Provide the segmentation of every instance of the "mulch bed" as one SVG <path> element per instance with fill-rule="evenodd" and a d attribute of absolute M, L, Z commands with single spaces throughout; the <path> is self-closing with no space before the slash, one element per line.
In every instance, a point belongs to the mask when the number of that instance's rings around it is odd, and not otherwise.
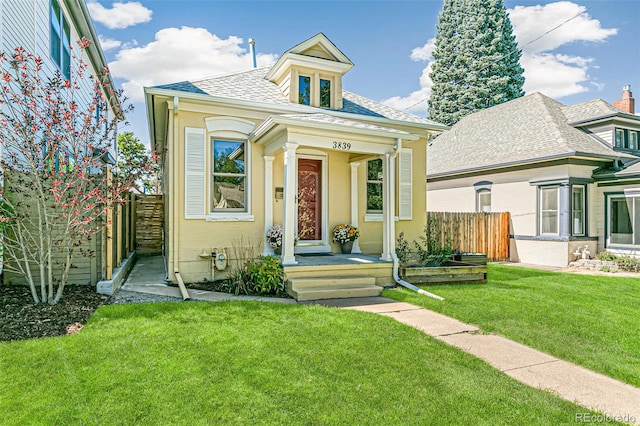
<path fill-rule="evenodd" d="M 66 286 L 61 301 L 55 305 L 50 305 L 46 303 L 34 304 L 29 287 L 0 285 L 0 341 L 6 341 L 64 335 L 79 330 L 87 321 L 99 306 L 108 302 L 108 296 L 97 294 L 94 286 Z"/>

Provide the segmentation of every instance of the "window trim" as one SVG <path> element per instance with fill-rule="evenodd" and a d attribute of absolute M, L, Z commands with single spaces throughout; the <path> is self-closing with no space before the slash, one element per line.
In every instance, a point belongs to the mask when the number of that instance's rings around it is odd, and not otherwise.
<path fill-rule="evenodd" d="M 56 0 L 50 0 L 49 9 L 49 35 L 50 39 L 49 54 L 52 61 L 58 69 L 63 77 L 70 80 L 71 56 L 71 27 L 69 21 L 66 17 L 60 1 Z M 53 54 L 54 41 L 53 36 L 54 31 L 59 40 L 59 58 L 56 59 Z M 60 13 L 59 19 L 55 17 L 54 8 L 55 3 Z M 65 29 L 69 30 L 67 35 Z"/>
<path fill-rule="evenodd" d="M 605 210 L 605 248 L 608 248 L 624 250 L 631 250 L 635 251 L 640 249 L 640 244 L 634 244 L 634 242 L 640 229 L 635 229 L 635 216 L 638 212 L 635 211 L 635 200 L 640 199 L 640 195 L 636 192 L 627 193 L 625 192 L 613 192 L 611 193 L 605 193 L 605 203 L 606 201 Z M 631 240 L 632 240 L 631 244 L 616 243 L 612 243 L 611 240 L 612 217 L 611 210 L 612 205 L 611 201 L 614 199 L 620 199 L 625 200 L 629 198 L 632 199 L 632 210 L 630 213 L 631 225 L 632 229 Z"/>
<path fill-rule="evenodd" d="M 571 214 L 571 236 L 587 236 L 586 228 L 587 229 L 587 184 L 575 184 L 570 186 L 571 198 L 571 204 L 570 208 Z M 582 205 L 581 207 L 582 233 L 577 233 L 575 230 L 574 214 L 576 210 L 574 203 L 574 190 L 579 187 L 582 191 Z"/>
<path fill-rule="evenodd" d="M 538 203 L 537 207 L 538 221 L 538 236 L 560 236 L 560 201 L 561 203 L 560 194 L 560 185 L 550 185 L 546 186 L 538 186 Z M 546 190 L 550 190 L 555 189 L 556 191 L 557 207 L 555 210 L 557 216 L 556 227 L 555 232 L 543 232 L 543 221 L 542 196 L 542 192 Z"/>
<path fill-rule="evenodd" d="M 222 138 L 214 136 L 210 136 L 210 140 L 209 171 L 209 178 L 210 186 L 208 199 L 209 203 L 208 213 L 214 215 L 226 215 L 232 217 L 239 215 L 250 214 L 250 158 L 249 149 L 250 145 L 246 139 Z M 214 182 L 215 175 L 225 177 L 243 176 L 244 180 L 244 208 L 232 208 L 216 209 L 213 204 Z M 244 143 L 244 174 L 216 173 L 214 169 L 215 153 L 214 146 L 216 141 L 221 142 Z"/>
<path fill-rule="evenodd" d="M 476 212 L 481 213 L 490 213 L 491 211 L 491 190 L 486 188 L 476 189 Z M 481 201 L 482 195 L 488 195 L 489 197 L 489 201 L 488 205 L 489 209 L 486 211 L 482 209 Z"/>
<path fill-rule="evenodd" d="M 377 210 L 369 210 L 369 199 L 368 184 L 379 184 L 381 187 L 381 194 L 383 195 L 384 190 L 384 186 L 383 179 L 384 173 L 382 169 L 384 166 L 383 160 L 380 158 L 373 158 L 366 161 L 366 165 L 365 176 L 366 180 L 365 183 L 365 202 L 366 207 L 365 214 L 370 217 L 374 217 L 374 215 L 383 215 L 383 209 Z M 382 175 L 379 180 L 369 180 L 369 163 L 375 161 L 381 161 L 381 171 Z"/>

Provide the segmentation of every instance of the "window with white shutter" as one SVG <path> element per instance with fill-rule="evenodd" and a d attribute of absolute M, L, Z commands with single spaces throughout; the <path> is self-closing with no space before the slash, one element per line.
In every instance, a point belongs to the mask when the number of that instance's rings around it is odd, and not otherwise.
<path fill-rule="evenodd" d="M 185 219 L 201 219 L 205 217 L 206 193 L 206 148 L 205 129 L 186 127 L 185 133 Z"/>
<path fill-rule="evenodd" d="M 412 220 L 412 150 L 409 148 L 402 148 L 398 155 L 398 211 L 400 220 Z"/>

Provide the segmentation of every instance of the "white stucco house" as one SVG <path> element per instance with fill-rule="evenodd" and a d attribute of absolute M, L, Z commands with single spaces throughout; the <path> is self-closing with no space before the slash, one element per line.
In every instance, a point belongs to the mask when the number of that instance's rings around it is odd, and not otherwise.
<path fill-rule="evenodd" d="M 432 142 L 429 148 L 427 179 L 427 210 L 432 211 L 507 211 L 511 213 L 511 260 L 524 263 L 563 266 L 575 259 L 577 250 L 587 246 L 592 255 L 605 250 L 620 254 L 636 255 L 640 248 L 640 116 L 634 115 L 634 102 L 629 86 L 625 86 L 621 101 L 616 102 L 617 107 L 598 99 L 570 106 L 564 105 L 540 93 L 535 93 L 468 115 Z"/>

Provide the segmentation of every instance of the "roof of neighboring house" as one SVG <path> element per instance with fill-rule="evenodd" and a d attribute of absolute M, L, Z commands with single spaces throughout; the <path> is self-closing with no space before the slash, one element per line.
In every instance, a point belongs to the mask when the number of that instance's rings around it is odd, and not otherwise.
<path fill-rule="evenodd" d="M 224 98 L 285 106 L 293 106 L 300 107 L 301 105 L 290 102 L 288 98 L 276 84 L 269 81 L 265 78 L 272 66 L 267 66 L 246 71 L 198 80 L 181 82 L 156 86 L 154 88 L 207 95 Z M 341 112 L 375 118 L 382 118 L 432 126 L 439 128 L 447 128 L 442 124 L 401 111 L 347 91 L 343 91 L 343 108 L 336 111 Z M 337 110 L 304 106 L 310 110 L 328 115 Z"/>
<path fill-rule="evenodd" d="M 585 114 L 586 118 L 611 114 L 612 110 L 621 111 L 599 100 L 568 107 L 540 93 L 537 92 L 466 116 L 446 132 L 436 138 L 432 143 L 429 151 L 427 175 L 431 177 L 448 175 L 575 156 L 582 156 L 607 159 L 622 158 L 632 159 L 637 157 L 615 151 L 603 142 L 568 124 L 583 119 L 579 114 Z"/>
<path fill-rule="evenodd" d="M 609 168 L 598 171 L 593 174 L 594 178 L 598 180 L 602 180 L 632 178 L 637 178 L 640 174 L 640 159 L 635 161 L 631 161 L 627 163 L 621 168 L 616 169 L 614 168 Z"/>
<path fill-rule="evenodd" d="M 569 106 L 564 106 L 562 110 L 567 119 L 568 123 L 572 123 L 585 121 L 595 119 L 600 117 L 607 116 L 614 114 L 623 113 L 623 111 L 600 99 L 596 99 Z"/>

